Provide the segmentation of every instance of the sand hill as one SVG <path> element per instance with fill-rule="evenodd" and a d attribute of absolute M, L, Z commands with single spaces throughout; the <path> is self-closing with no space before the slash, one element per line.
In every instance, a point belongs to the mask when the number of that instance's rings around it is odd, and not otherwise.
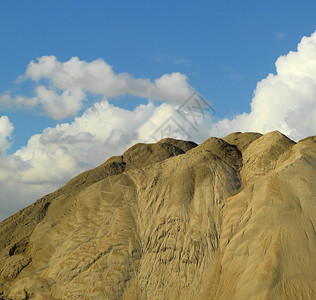
<path fill-rule="evenodd" d="M 80 174 L 59 190 L 40 199 L 33 204 L 0 223 L 0 299 L 82 299 L 270 299 L 316 299 L 316 135 L 295 143 L 277 131 L 263 135 L 256 133 L 233 133 L 222 139 L 211 138 L 199 145 L 185 141 L 166 139 L 154 144 L 136 144 L 120 156 L 113 157 L 97 168 Z"/>

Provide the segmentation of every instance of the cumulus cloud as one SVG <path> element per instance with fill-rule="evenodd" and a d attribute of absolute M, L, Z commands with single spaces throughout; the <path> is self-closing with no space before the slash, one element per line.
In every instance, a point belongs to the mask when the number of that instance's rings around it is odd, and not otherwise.
<path fill-rule="evenodd" d="M 219 135 L 224 135 L 235 130 L 244 131 L 256 131 L 264 133 L 274 130 L 278 130 L 296 140 L 310 135 L 314 135 L 316 130 L 316 32 L 309 37 L 303 37 L 297 48 L 297 51 L 292 51 L 285 55 L 278 58 L 276 62 L 276 74 L 270 74 L 264 79 L 257 84 L 251 104 L 251 109 L 250 113 L 241 114 L 230 120 L 226 119 L 220 121 L 214 125 L 213 130 Z"/>
<path fill-rule="evenodd" d="M 7 150 L 10 146 L 10 139 L 12 135 L 14 128 L 12 124 L 7 116 L 1 116 L 0 119 L 0 156 L 5 154 Z"/>
<path fill-rule="evenodd" d="M 127 73 L 115 73 L 110 65 L 103 60 L 99 59 L 89 62 L 83 61 L 76 57 L 74 57 L 65 62 L 61 62 L 54 56 L 44 56 L 30 62 L 24 75 L 19 77 L 18 82 L 29 79 L 36 83 L 35 93 L 35 97 L 26 97 L 20 96 L 12 97 L 9 92 L 0 96 L 0 105 L 7 107 L 13 107 L 31 109 L 37 107 L 42 110 L 45 114 L 55 119 L 63 119 L 70 116 L 75 116 L 82 107 L 83 102 L 91 95 L 97 96 L 105 99 L 125 95 L 130 95 L 153 100 L 164 101 L 172 103 L 179 103 L 188 97 L 193 92 L 193 88 L 189 85 L 187 76 L 178 72 L 166 74 L 152 81 L 146 78 L 135 78 Z"/>

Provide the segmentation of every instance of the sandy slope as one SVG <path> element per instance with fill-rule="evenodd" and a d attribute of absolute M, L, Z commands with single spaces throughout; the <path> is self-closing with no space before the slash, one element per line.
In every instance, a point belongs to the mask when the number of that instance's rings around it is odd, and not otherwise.
<path fill-rule="evenodd" d="M 154 144 L 136 144 L 121 156 L 113 157 L 96 169 L 88 171 L 76 177 L 58 191 L 44 197 L 0 224 L 0 292 L 14 299 L 249 299 L 316 299 L 316 141 L 316 137 L 309 137 L 296 144 L 277 131 L 264 135 L 253 133 L 234 133 L 222 139 L 211 138 L 198 146 L 191 142 L 166 139 Z"/>

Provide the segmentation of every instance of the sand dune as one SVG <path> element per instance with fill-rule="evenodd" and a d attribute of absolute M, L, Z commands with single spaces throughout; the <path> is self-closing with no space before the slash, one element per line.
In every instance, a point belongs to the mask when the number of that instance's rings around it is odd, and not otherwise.
<path fill-rule="evenodd" d="M 0 223 L 0 299 L 108 299 L 316 299 L 316 136 L 306 138 L 296 143 L 276 131 L 263 135 L 256 133 L 233 133 L 222 139 L 210 138 L 200 145 L 190 142 L 171 139 L 166 139 L 154 144 L 136 144 L 120 156 L 113 157 L 97 168 L 80 174 L 54 193 L 47 195 L 28 207 Z"/>

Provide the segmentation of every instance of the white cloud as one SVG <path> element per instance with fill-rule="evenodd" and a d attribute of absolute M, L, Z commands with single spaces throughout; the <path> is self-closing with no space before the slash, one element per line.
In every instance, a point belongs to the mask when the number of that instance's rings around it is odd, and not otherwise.
<path fill-rule="evenodd" d="M 42 110 L 45 114 L 55 119 L 62 119 L 71 116 L 75 116 L 82 107 L 82 103 L 91 95 L 97 96 L 103 99 L 125 95 L 130 95 L 153 100 L 166 101 L 172 103 L 180 103 L 191 95 L 194 89 L 189 85 L 187 76 L 178 72 L 163 75 L 153 81 L 145 78 L 135 78 L 127 73 L 115 73 L 110 65 L 108 65 L 103 59 L 98 59 L 91 62 L 81 61 L 76 56 L 65 62 L 59 62 L 55 56 L 42 56 L 35 61 L 31 61 L 27 67 L 25 74 L 19 77 L 18 82 L 28 79 L 36 82 L 35 97 L 24 97 L 20 95 L 12 98 L 8 92 L 0 96 L 0 105 L 11 108 L 12 107 L 31 109 L 37 107 Z"/>
<path fill-rule="evenodd" d="M 59 93 L 52 89 L 49 89 L 42 85 L 38 85 L 36 89 L 37 96 L 38 98 L 38 102 L 42 104 L 43 109 L 46 113 L 48 115 L 55 119 L 62 119 L 71 116 L 76 115 L 79 110 L 80 110 L 82 106 L 82 102 L 85 98 L 84 92 L 80 89 L 76 88 L 63 90 Z"/>
<path fill-rule="evenodd" d="M 224 135 L 233 131 L 256 131 L 264 133 L 274 130 L 279 130 L 285 134 L 296 140 L 316 133 L 316 32 L 309 37 L 304 37 L 298 45 L 296 52 L 291 52 L 284 56 L 280 56 L 276 62 L 276 74 L 270 74 L 264 79 L 258 83 L 251 104 L 251 111 L 249 114 L 245 113 L 237 116 L 231 120 L 225 119 L 218 122 L 214 128 L 218 135 Z"/>
<path fill-rule="evenodd" d="M 23 170 L 22 181 L 32 183 L 47 182 L 59 184 L 67 179 L 70 179 L 74 174 L 101 163 L 111 155 L 114 155 L 123 150 L 126 145 L 137 136 L 137 128 L 154 112 L 154 106 L 151 104 L 138 106 L 133 112 L 116 107 L 110 104 L 106 101 L 103 101 L 86 110 L 82 116 L 78 117 L 71 123 L 65 123 L 59 124 L 54 128 L 47 128 L 40 134 L 35 135 L 31 137 L 26 147 L 16 151 L 15 156 L 19 157 L 21 160 L 30 164 L 30 168 Z"/>
<path fill-rule="evenodd" d="M 0 96 L 0 107 L 9 108 L 13 108 L 15 107 L 19 109 L 32 109 L 36 107 L 39 103 L 37 97 L 25 97 L 21 95 L 18 95 L 14 97 L 12 97 L 9 91 L 8 91 L 1 95 Z"/>
<path fill-rule="evenodd" d="M 12 135 L 14 128 L 12 124 L 7 116 L 1 116 L 0 119 L 0 156 L 5 154 L 7 150 L 10 146 L 10 139 Z"/>

